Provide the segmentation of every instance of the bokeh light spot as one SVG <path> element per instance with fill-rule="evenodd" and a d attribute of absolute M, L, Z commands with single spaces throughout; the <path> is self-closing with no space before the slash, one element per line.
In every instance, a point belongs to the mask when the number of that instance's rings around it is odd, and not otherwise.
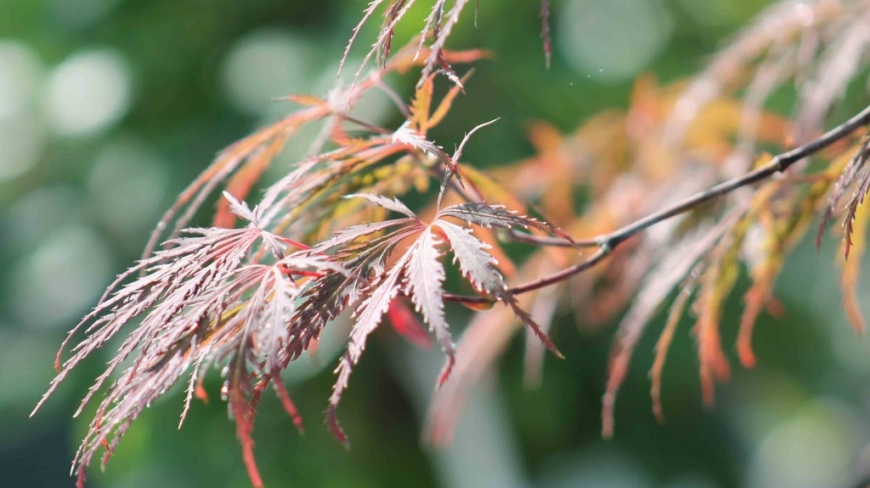
<path fill-rule="evenodd" d="M 815 488 L 845 486 L 853 456 L 858 447 L 855 426 L 860 425 L 858 418 L 846 405 L 833 402 L 816 400 L 807 404 L 794 416 L 785 420 L 762 440 L 750 465 L 746 486 L 770 488 Z"/>
<path fill-rule="evenodd" d="M 36 89 L 41 85 L 43 67 L 38 57 L 28 45 L 14 40 L 0 41 L 0 121 L 7 119 L 12 119 L 26 112 L 33 101 Z"/>
<path fill-rule="evenodd" d="M 46 237 L 26 259 L 22 260 L 11 274 L 9 305 L 21 322 L 29 326 L 44 328 L 67 326 L 95 302 L 111 278 L 111 253 L 99 235 L 89 227 L 73 224 L 60 229 Z"/>
<path fill-rule="evenodd" d="M 242 112 L 254 115 L 263 115 L 274 103 L 272 99 L 292 93 L 303 93 L 311 89 L 311 81 L 309 61 L 309 47 L 304 39 L 298 38 L 286 32 L 271 30 L 256 31 L 237 41 L 228 54 L 223 64 L 222 81 L 228 99 L 232 106 Z"/>
<path fill-rule="evenodd" d="M 592 79 L 606 83 L 620 81 L 634 76 L 646 67 L 662 52 L 672 35 L 674 22 L 668 10 L 657 0 L 571 0 L 557 17 L 558 21 L 557 41 L 560 47 L 557 51 L 563 53 L 570 66 L 579 73 L 587 75 Z"/>
<path fill-rule="evenodd" d="M 105 49 L 82 52 L 75 54 L 60 64 L 50 75 L 45 98 L 47 120 L 53 130 L 59 134 L 73 137 L 90 136 L 108 129 L 125 116 L 129 109 L 132 93 L 132 81 L 128 64 L 120 54 L 114 50 Z"/>
<path fill-rule="evenodd" d="M 144 146 L 132 140 L 122 139 L 111 143 L 100 153 L 96 160 L 88 181 L 88 187 L 96 212 L 112 231 L 128 234 L 152 227 L 155 221 L 163 199 L 167 182 L 164 163 Z"/>
<path fill-rule="evenodd" d="M 25 173 L 37 164 L 42 154 L 44 145 L 44 136 L 42 128 L 31 115 L 23 115 L 14 120 L 0 118 L 0 159 L 0 182 L 13 179 Z"/>

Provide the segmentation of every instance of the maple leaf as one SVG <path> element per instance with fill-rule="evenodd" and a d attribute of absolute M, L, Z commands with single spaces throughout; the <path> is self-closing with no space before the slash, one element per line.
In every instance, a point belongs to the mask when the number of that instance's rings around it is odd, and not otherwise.
<path fill-rule="evenodd" d="M 440 248 L 446 241 L 463 274 L 476 290 L 508 305 L 524 324 L 528 325 L 547 347 L 561 357 L 552 342 L 530 315 L 523 310 L 510 292 L 503 277 L 495 267 L 495 259 L 487 252 L 489 246 L 475 237 L 470 229 L 444 220 L 448 217 L 459 218 L 473 224 L 488 228 L 494 225 L 504 228 L 527 227 L 532 220 L 483 203 L 447 207 L 437 214 L 431 224 L 422 223 L 402 202 L 381 196 L 360 194 L 350 197 L 363 199 L 406 217 L 368 225 L 362 225 L 340 231 L 331 239 L 316 247 L 314 251 L 326 253 L 339 246 L 336 256 L 344 266 L 361 279 L 356 292 L 361 298 L 355 314 L 347 349 L 335 371 L 338 376 L 330 399 L 327 420 L 330 429 L 340 442 L 347 444 L 347 437 L 338 422 L 336 412 L 342 396 L 348 386 L 351 372 L 363 353 L 368 336 L 375 330 L 399 294 L 408 295 L 438 341 L 448 360 L 438 378 L 438 386 L 446 382 L 455 362 L 455 346 L 444 315 L 443 283 L 445 275 Z M 390 266 L 386 260 L 402 241 L 412 237 L 413 241 Z M 354 247 L 340 247 L 388 229 L 385 234 L 371 238 Z"/>
<path fill-rule="evenodd" d="M 443 243 L 437 239 L 436 234 L 430 229 L 422 233 L 413 250 L 413 254 L 407 266 L 406 281 L 406 293 L 412 297 L 416 311 L 420 312 L 437 338 L 442 350 L 448 357 L 448 362 L 445 366 L 438 381 L 439 385 L 444 383 L 448 377 L 455 362 L 455 347 L 444 316 L 443 291 L 443 284 L 445 277 L 444 267 L 440 261 L 441 255 L 438 247 Z"/>
<path fill-rule="evenodd" d="M 817 251 L 821 246 L 821 242 L 828 223 L 836 211 L 840 201 L 847 191 L 854 185 L 870 156 L 870 137 L 865 136 L 864 141 L 842 170 L 831 192 L 826 206 L 822 214 L 816 237 L 816 243 Z M 857 206 L 855 202 L 863 197 L 858 198 L 859 193 L 857 189 L 847 206 L 849 211 L 843 225 L 854 218 L 854 213 Z M 866 174 L 861 179 L 862 183 L 858 187 L 865 186 Z M 851 232 L 846 232 L 846 243 L 850 239 Z M 845 252 L 848 254 L 848 245 Z"/>
<path fill-rule="evenodd" d="M 473 133 L 495 121 L 473 127 L 450 156 L 428 131 L 443 121 L 471 71 L 460 79 L 452 65 L 484 58 L 482 51 L 451 52 L 444 48 L 469 0 L 433 0 L 419 39 L 395 53 L 391 46 L 396 28 L 416 0 L 372 0 L 346 46 L 342 66 L 363 25 L 383 6 L 383 25 L 350 85 L 337 87 L 326 96 L 286 97 L 303 107 L 225 149 L 177 199 L 153 232 L 142 260 L 120 276 L 63 344 L 46 398 L 83 359 L 125 331 L 128 335 L 83 400 L 76 416 L 101 388 L 107 390 L 73 463 L 82 485 L 85 469 L 100 448 L 106 448 L 105 462 L 131 424 L 146 407 L 189 373 L 182 423 L 194 395 L 203 398 L 202 375 L 212 365 L 224 365 L 224 393 L 252 484 L 263 486 L 254 457 L 253 424 L 263 390 L 271 383 L 282 405 L 301 431 L 303 422 L 279 376 L 282 369 L 316 343 L 323 328 L 349 309 L 353 325 L 327 410 L 327 425 L 342 442 L 348 441 L 336 418 L 337 407 L 370 336 L 387 315 L 405 322 L 396 329 L 422 343 L 420 333 L 405 316 L 418 313 L 448 358 L 436 384 L 456 401 L 505 348 L 516 324 L 541 340 L 527 354 L 527 379 L 535 375 L 544 346 L 561 356 L 546 333 L 561 293 L 594 321 L 612 317 L 635 299 L 620 325 L 612 354 L 602 416 L 604 435 L 613 431 L 612 409 L 635 348 L 650 319 L 674 291 L 680 289 L 658 343 L 652 373 L 653 412 L 661 419 L 660 389 L 664 359 L 678 323 L 692 298 L 704 401 L 713 401 L 715 382 L 727 379 L 730 369 L 720 338 L 722 310 L 742 266 L 752 271 L 737 342 L 738 355 L 746 368 L 755 363 L 751 340 L 754 323 L 764 308 L 776 309 L 773 288 L 787 253 L 796 245 L 814 215 L 823 208 L 819 239 L 847 191 L 854 191 L 843 212 L 844 262 L 841 280 L 846 312 L 856 329 L 864 328 L 855 292 L 869 212 L 863 203 L 870 186 L 868 138 L 863 139 L 854 155 L 836 157 L 818 174 L 806 162 L 815 155 L 822 159 L 851 145 L 850 135 L 870 122 L 870 107 L 822 135 L 823 124 L 870 50 L 863 2 L 783 2 L 766 9 L 687 86 L 660 87 L 648 75 L 637 80 L 630 111 L 596 116 L 568 139 L 538 127 L 535 144 L 543 154 L 500 171 L 514 182 L 509 189 L 469 167 L 460 169 L 463 150 Z M 244 200 L 299 128 L 317 122 L 323 124 L 306 157 L 268 188 L 259 204 L 251 209 Z M 497 266 L 508 258 L 498 247 L 496 235 L 543 247 L 519 269 L 547 273 L 511 287 Z M 349 112 L 373 88 L 384 91 L 405 118 L 395 129 L 381 127 Z M 443 305 L 448 299 L 481 309 L 504 304 L 476 318 L 462 339 L 469 356 L 458 359 Z M 775 88 L 792 79 L 799 95 L 794 122 L 763 110 Z M 435 204 L 426 222 L 393 195 L 426 191 L 432 178 L 442 181 Z M 538 197 L 546 215 L 556 215 L 585 239 L 574 239 L 554 227 L 485 200 L 528 209 Z M 405 73 L 414 66 L 422 68 L 412 100 L 408 103 L 383 81 L 388 73 Z M 223 184 L 226 191 L 218 203 L 212 228 L 187 229 L 202 204 Z M 452 253 L 452 262 L 477 294 L 464 297 L 445 291 L 445 258 Z M 542 0 L 540 12 L 545 61 L 550 61 L 549 0 Z M 752 158 L 758 142 L 793 148 L 778 155 Z M 438 104 L 433 97 L 439 71 L 453 84 Z M 577 184 L 593 198 L 582 210 L 572 204 Z M 442 197 L 451 189 L 466 202 L 442 208 Z M 61 365 L 62 350 L 78 333 L 85 335 Z M 377 66 L 363 77 L 364 66 L 376 56 Z M 585 247 L 596 251 L 586 257 L 577 250 Z"/>
<path fill-rule="evenodd" d="M 233 213 L 249 221 L 249 226 L 237 229 L 186 229 L 184 236 L 166 242 L 165 247 L 119 276 L 94 309 L 69 334 L 57 356 L 58 374 L 34 412 L 40 407 L 72 369 L 122 331 L 135 318 L 141 318 L 82 401 L 75 415 L 79 415 L 97 392 L 108 383 L 108 392 L 97 408 L 97 414 L 76 455 L 73 468 L 79 471 L 79 485 L 84 481 L 84 470 L 100 447 L 107 448 L 105 462 L 133 420 L 156 399 L 170 389 L 186 371 L 191 371 L 181 422 L 187 414 L 198 377 L 210 364 L 225 362 L 230 372 L 225 388 L 234 413 L 250 476 L 255 485 L 261 484 L 253 459 L 250 435 L 256 395 L 248 397 L 243 393 L 255 391 L 254 385 L 274 384 L 282 404 L 301 430 L 301 421 L 277 373 L 294 357 L 308 346 L 305 330 L 309 338 L 320 333 L 308 323 L 294 322 L 311 277 L 346 276 L 345 270 L 329 258 L 303 249 L 287 254 L 287 241 L 259 227 L 259 211 L 225 194 Z M 269 251 L 276 259 L 271 263 L 253 263 L 246 260 L 258 247 Z M 73 355 L 61 364 L 63 349 L 82 328 L 87 336 L 73 348 Z M 131 355 L 134 361 L 110 384 L 109 379 Z M 138 273 L 142 276 L 120 287 L 121 282 Z"/>
<path fill-rule="evenodd" d="M 481 227 L 488 228 L 496 227 L 506 229 L 520 228 L 525 229 L 534 228 L 549 233 L 553 231 L 549 226 L 533 218 L 519 215 L 517 211 L 512 211 L 501 205 L 491 205 L 481 202 L 467 202 L 443 208 L 440 212 L 441 217 L 450 216 Z"/>

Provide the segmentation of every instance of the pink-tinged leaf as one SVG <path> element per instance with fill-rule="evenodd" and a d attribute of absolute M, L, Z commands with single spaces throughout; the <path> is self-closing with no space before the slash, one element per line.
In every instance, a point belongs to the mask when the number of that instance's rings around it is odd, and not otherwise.
<path fill-rule="evenodd" d="M 62 366 L 47 395 L 86 357 L 108 342 L 133 320 L 141 319 L 121 344 L 116 355 L 81 402 L 77 415 L 124 364 L 119 379 L 111 382 L 75 458 L 74 469 L 84 470 L 102 446 L 113 452 L 126 430 L 145 408 L 171 388 L 192 367 L 183 415 L 193 395 L 202 391 L 196 377 L 202 365 L 228 358 L 244 357 L 234 366 L 229 389 L 242 388 L 241 392 L 230 394 L 231 409 L 243 425 L 236 426 L 252 479 L 256 483 L 258 474 L 253 463 L 253 444 L 250 437 L 256 394 L 248 388 L 254 379 L 264 386 L 267 375 L 259 369 L 248 371 L 251 364 L 268 364 L 270 368 L 284 368 L 292 354 L 297 354 L 319 330 L 311 329 L 312 323 L 295 313 L 301 289 L 287 276 L 288 266 L 303 273 L 312 268 L 316 275 L 344 277 L 344 272 L 326 256 L 312 256 L 306 250 L 290 255 L 273 265 L 253 264 L 245 261 L 264 232 L 250 225 L 241 229 L 193 229 L 124 275 L 129 277 L 142 269 L 145 275 L 103 297 L 95 309 L 75 330 L 85 328 L 86 337 L 73 349 L 73 355 Z"/>
<path fill-rule="evenodd" d="M 490 246 L 489 252 L 497 263 L 495 265 L 498 270 L 504 276 L 506 280 L 515 277 L 517 269 L 516 265 L 512 259 L 507 255 L 500 242 L 495 229 L 488 229 L 484 227 L 478 226 L 472 229 L 476 237 L 483 242 Z"/>
<path fill-rule="evenodd" d="M 252 328 L 255 335 L 257 345 L 265 362 L 265 368 L 269 371 L 275 371 L 281 367 L 283 353 L 290 341 L 289 333 L 286 326 L 291 320 L 296 308 L 295 302 L 300 293 L 298 285 L 278 267 L 274 267 L 269 276 L 264 277 L 265 283 L 258 291 L 262 290 L 269 295 L 257 297 L 262 305 L 258 315 L 258 326 Z M 287 263 L 283 262 L 280 267 L 287 268 Z M 281 381 L 279 376 L 276 381 Z M 256 303 L 252 300 L 251 305 Z"/>
<path fill-rule="evenodd" d="M 426 22 L 422 31 L 422 35 L 419 37 L 418 44 L 415 54 L 414 59 L 418 59 L 417 58 L 423 49 L 424 44 L 429 36 L 430 31 L 432 31 L 432 35 L 437 38 L 438 32 L 446 3 L 446 0 L 436 0 L 431 9 L 427 17 Z M 419 87 L 429 76 L 421 79 L 418 85 Z"/>
<path fill-rule="evenodd" d="M 545 66 L 548 70 L 551 64 L 552 50 L 552 43 L 550 29 L 550 9 L 549 0 L 541 0 L 540 19 L 541 17 L 541 35 L 543 42 L 543 49 L 545 57 Z"/>
<path fill-rule="evenodd" d="M 475 134 L 479 130 L 483 128 L 493 124 L 499 120 L 499 117 L 490 121 L 480 124 L 476 126 L 470 131 L 466 133 L 455 152 L 452 158 L 452 160 L 458 164 L 459 160 L 460 162 L 465 145 L 470 141 L 471 136 Z"/>
<path fill-rule="evenodd" d="M 426 349 L 431 348 L 432 344 L 430 337 L 411 309 L 405 304 L 401 297 L 397 297 L 392 301 L 388 310 L 388 316 L 391 324 L 397 333 L 419 347 Z"/>
<path fill-rule="evenodd" d="M 345 448 L 349 449 L 350 446 L 348 437 L 340 425 L 339 421 L 338 421 L 336 412 L 337 406 L 329 405 L 326 412 L 326 423 L 330 432 Z"/>
<path fill-rule="evenodd" d="M 451 172 L 458 173 L 458 168 L 454 160 L 446 153 L 442 147 L 427 139 L 422 135 L 416 131 L 407 123 L 405 123 L 393 133 L 393 140 L 400 144 L 405 144 L 434 157 L 441 161 Z"/>
<path fill-rule="evenodd" d="M 228 192 L 224 190 L 223 195 L 227 202 L 229 203 L 232 213 L 241 218 L 251 223 L 256 225 L 257 218 L 245 202 L 241 202 Z"/>
<path fill-rule="evenodd" d="M 830 195 L 819 225 L 816 236 L 816 244 L 817 252 L 820 248 L 822 239 L 827 228 L 828 223 L 833 216 L 836 209 L 845 192 L 852 186 L 870 156 L 870 136 L 865 136 L 863 144 L 854 156 L 850 159 L 845 168 L 838 178 L 833 190 Z"/>
<path fill-rule="evenodd" d="M 350 50 L 354 43 L 361 29 L 377 8 L 382 4 L 384 0 L 372 0 L 364 12 L 363 16 L 359 23 L 355 27 L 347 44 L 339 65 L 338 75 L 339 76 L 348 57 Z"/>
<path fill-rule="evenodd" d="M 391 52 L 392 42 L 393 36 L 395 31 L 394 27 L 395 23 L 401 18 L 407 0 L 395 0 L 389 7 L 385 16 L 385 24 L 382 30 L 381 38 L 384 39 L 382 43 L 383 51 L 381 55 L 383 60 L 383 65 L 386 65 L 386 58 L 388 58 Z"/>
<path fill-rule="evenodd" d="M 469 0 L 457 0 L 452 8 L 443 16 L 447 19 L 442 26 L 438 26 L 438 21 L 433 24 L 437 26 L 434 33 L 430 52 L 426 60 L 421 79 L 425 79 L 434 71 L 436 64 L 441 67 L 454 83 L 461 87 L 461 82 L 455 75 L 449 67 L 445 65 L 447 61 L 442 55 L 443 48 L 454 27 L 459 20 L 461 12 L 467 4 Z M 433 8 L 433 14 L 437 8 L 444 9 L 444 2 L 439 0 Z M 436 20 L 442 16 L 435 15 Z"/>
<path fill-rule="evenodd" d="M 331 429 L 339 441 L 347 446 L 347 440 L 335 415 L 335 411 L 339 404 L 342 394 L 347 387 L 352 369 L 357 363 L 365 348 L 367 337 L 376 329 L 389 306 L 400 290 L 400 281 L 404 268 L 411 256 L 411 252 L 406 252 L 380 280 L 372 285 L 372 289 L 359 308 L 355 317 L 355 323 L 351 331 L 346 352 L 342 357 L 335 371 L 338 376 L 329 401 L 331 415 L 329 423 Z"/>
<path fill-rule="evenodd" d="M 183 304 L 198 293 L 217 298 L 222 291 L 209 288 L 234 275 L 238 265 L 261 235 L 257 228 L 239 229 L 197 229 L 189 232 L 198 236 L 173 240 L 174 248 L 157 252 L 154 257 L 144 260 L 122 276 L 127 276 L 143 270 L 145 275 L 102 299 L 98 305 L 70 333 L 59 353 L 77 331 L 90 323 L 87 329 L 88 336 L 74 350 L 75 354 L 63 364 L 62 369 L 44 397 L 43 401 L 51 394 L 62 379 L 89 354 L 99 348 L 135 317 L 145 315 L 144 321 L 124 344 L 106 372 L 99 377 L 95 386 L 82 402 L 87 402 L 120 363 L 138 347 L 145 347 L 134 339 L 146 337 L 164 329 L 166 324 L 175 319 L 180 326 L 175 331 L 180 339 L 189 334 L 188 329 L 196 324 L 202 316 L 216 313 L 224 306 L 216 301 L 203 301 L 184 310 Z M 165 335 L 152 341 L 165 340 L 170 336 Z M 161 264 L 164 259 L 172 260 L 172 264 Z M 133 369 L 129 374 L 137 373 Z"/>
<path fill-rule="evenodd" d="M 469 229 L 441 220 L 437 220 L 432 224 L 441 230 L 448 240 L 454 255 L 454 262 L 458 262 L 461 272 L 477 290 L 495 298 L 509 306 L 523 323 L 530 328 L 546 347 L 560 359 L 564 357 L 540 326 L 531 316 L 520 307 L 514 296 L 507 291 L 506 284 L 502 276 L 495 268 L 495 260 L 487 251 L 489 246 L 475 237 Z"/>
<path fill-rule="evenodd" d="M 458 262 L 461 271 L 477 291 L 495 297 L 501 297 L 507 287 L 502 276 L 494 267 L 496 263 L 493 257 L 486 251 L 491 247 L 478 239 L 472 234 L 471 230 L 443 220 L 438 220 L 432 224 L 438 227 L 445 235 L 448 240 L 454 256 L 454 262 Z"/>
<path fill-rule="evenodd" d="M 542 384 L 544 360 L 546 349 L 543 343 L 534 337 L 534 332 L 531 328 L 527 328 L 525 349 L 523 384 L 528 388 L 537 388 Z M 543 333 L 548 333 L 551 326 L 553 317 L 556 312 L 560 297 L 564 290 L 564 286 L 551 286 L 540 290 L 536 293 L 529 313 L 542 327 Z"/>
<path fill-rule="evenodd" d="M 446 172 L 441 184 L 441 190 L 437 202 L 437 206 L 440 207 L 443 194 L 451 178 L 456 177 L 460 186 L 464 187 L 464 182 L 461 174 L 459 170 L 459 165 L 465 145 L 473 134 L 482 128 L 495 123 L 498 119 L 497 119 L 478 125 L 465 135 L 454 154 L 449 160 L 448 167 L 450 170 Z M 461 80 L 456 80 L 456 87 L 462 89 Z"/>
<path fill-rule="evenodd" d="M 192 372 L 189 380 L 182 412 L 179 421 L 178 428 L 181 429 L 188 413 L 194 396 L 200 394 L 201 383 L 202 377 L 199 372 L 206 358 L 202 357 L 192 368 Z M 196 338 L 192 342 L 192 348 L 196 348 Z"/>
<path fill-rule="evenodd" d="M 400 0 L 399 5 L 393 4 L 387 11 L 385 17 L 386 21 L 379 34 L 377 39 L 363 58 L 355 74 L 354 85 L 365 67 L 371 59 L 379 50 L 383 50 L 383 61 L 384 69 L 388 68 L 386 57 L 389 54 L 391 41 L 396 26 L 408 11 L 414 5 L 414 0 Z M 359 29 L 367 19 L 365 17 L 356 28 L 346 49 L 345 58 L 357 33 Z M 366 13 L 368 15 L 373 6 L 370 6 Z M 344 57 L 341 64 L 344 64 Z M 340 64 L 339 75 L 341 70 Z"/>
<path fill-rule="evenodd" d="M 481 202 L 468 202 L 447 207 L 438 212 L 438 218 L 449 217 L 456 218 L 469 223 L 487 228 L 495 227 L 508 229 L 515 228 L 527 229 L 531 227 L 547 232 L 551 231 L 547 225 L 533 218 L 519 215 L 514 211 L 508 210 L 502 205 L 491 205 Z"/>
<path fill-rule="evenodd" d="M 453 83 L 457 86 L 464 92 L 464 87 L 462 81 L 458 75 L 450 64 L 446 59 L 443 54 L 443 52 L 439 52 L 436 58 L 436 62 L 441 69 L 440 72 L 446 76 Z"/>
<path fill-rule="evenodd" d="M 420 224 L 416 219 L 407 218 L 401 219 L 390 220 L 373 223 L 368 223 L 349 227 L 336 232 L 333 237 L 317 245 L 314 249 L 316 251 L 324 251 L 332 249 L 345 247 L 357 240 L 378 232 L 384 231 L 392 227 L 400 227 L 401 229 Z"/>
<path fill-rule="evenodd" d="M 255 409 L 244 395 L 239 384 L 231 388 L 229 402 L 236 426 L 237 436 L 242 446 L 243 458 L 250 480 L 254 488 L 263 488 L 264 485 L 255 460 L 254 451 L 254 442 L 252 437 Z"/>
<path fill-rule="evenodd" d="M 503 300 L 507 303 L 524 325 L 526 325 L 543 344 L 559 359 L 565 359 L 565 356 L 561 353 L 541 326 L 524 310 L 520 306 L 515 297 L 511 294 L 507 294 Z"/>
<path fill-rule="evenodd" d="M 351 194 L 353 195 L 348 195 L 344 198 L 361 198 L 391 211 L 400 213 L 410 218 L 416 218 L 416 215 L 406 206 L 396 198 L 389 198 L 381 195 L 371 194 Z"/>
<path fill-rule="evenodd" d="M 455 347 L 444 316 L 443 301 L 443 284 L 445 277 L 444 268 L 440 261 L 441 255 L 439 249 L 441 243 L 430 228 L 423 232 L 409 252 L 412 254 L 407 266 L 406 276 L 407 284 L 407 294 L 411 297 L 417 311 L 421 313 L 438 340 L 442 350 L 448 357 L 448 363 L 439 380 L 439 384 L 443 384 L 450 372 L 455 361 Z"/>
<path fill-rule="evenodd" d="M 258 150 L 265 145 L 307 123 L 330 115 L 330 108 L 326 106 L 318 106 L 299 111 L 241 140 L 222 151 L 214 162 L 192 183 L 180 195 L 170 209 L 166 211 L 158 224 L 152 232 L 143 254 L 143 258 L 149 257 L 171 225 L 170 237 L 175 237 L 181 229 L 185 228 L 213 190 Z"/>
<path fill-rule="evenodd" d="M 870 171 L 863 176 L 846 209 L 846 215 L 843 222 L 844 232 L 844 257 L 848 260 L 853 243 L 852 239 L 854 232 L 853 224 L 855 220 L 859 207 L 863 204 L 864 199 L 870 188 Z"/>
<path fill-rule="evenodd" d="M 279 369 L 277 367 L 271 371 L 271 380 L 278 396 L 285 411 L 291 418 L 293 422 L 300 434 L 304 434 L 304 425 L 303 420 L 296 407 L 289 395 L 281 378 Z"/>

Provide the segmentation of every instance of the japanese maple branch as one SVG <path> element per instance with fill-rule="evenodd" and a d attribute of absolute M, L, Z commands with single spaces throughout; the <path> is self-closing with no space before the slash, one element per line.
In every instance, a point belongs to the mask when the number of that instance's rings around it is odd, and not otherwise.
<path fill-rule="evenodd" d="M 516 294 L 531 291 L 554 284 L 593 267 L 609 255 L 620 244 L 631 237 L 661 222 L 686 212 L 704 203 L 728 194 L 737 189 L 757 183 L 785 170 L 800 161 L 824 149 L 849 135 L 857 129 L 870 123 L 870 105 L 852 118 L 809 143 L 775 156 L 765 165 L 744 175 L 724 182 L 691 196 L 668 207 L 624 226 L 612 232 L 589 239 L 576 240 L 572 242 L 561 239 L 514 232 L 512 236 L 527 243 L 568 247 L 598 247 L 597 251 L 586 260 L 543 278 L 513 287 L 509 291 Z M 489 300 L 485 297 L 445 294 L 444 300 L 472 303 L 481 303 Z"/>

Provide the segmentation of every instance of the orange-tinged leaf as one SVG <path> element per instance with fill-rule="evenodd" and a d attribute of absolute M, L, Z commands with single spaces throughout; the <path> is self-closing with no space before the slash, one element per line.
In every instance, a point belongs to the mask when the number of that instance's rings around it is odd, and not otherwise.
<path fill-rule="evenodd" d="M 441 101 L 435 111 L 431 114 L 424 130 L 427 130 L 438 125 L 448 113 L 452 105 L 453 100 L 462 92 L 462 85 L 453 85 L 451 88 Z M 470 77 L 473 73 L 473 68 L 460 79 L 463 85 Z"/>
<path fill-rule="evenodd" d="M 846 314 L 854 330 L 858 333 L 862 333 L 865 328 L 865 322 L 860 309 L 860 302 L 858 298 L 857 289 L 860 273 L 861 258 L 866 250 L 868 220 L 870 213 L 867 205 L 860 205 L 856 210 L 852 224 L 851 243 L 851 251 L 843 261 L 840 282 L 843 294 L 843 303 Z M 849 241 L 848 240 L 843 243 L 844 248 Z"/>
<path fill-rule="evenodd" d="M 779 264 L 782 260 L 775 257 L 770 258 L 771 262 L 766 262 L 752 286 L 747 292 L 744 299 L 746 304 L 742 316 L 737 341 L 737 352 L 743 367 L 752 368 L 756 365 L 756 358 L 752 348 L 752 336 L 755 323 L 759 314 L 771 298 L 775 279 L 781 268 Z"/>
<path fill-rule="evenodd" d="M 663 257 L 646 276 L 632 305 L 620 323 L 610 358 L 606 388 L 602 402 L 602 432 L 605 437 L 612 436 L 614 425 L 614 408 L 619 390 L 628 373 L 631 360 L 635 349 L 643 333 L 660 306 L 678 284 L 686 280 L 693 270 L 698 268 L 698 263 L 716 243 L 720 241 L 724 233 L 731 229 L 730 223 L 734 221 L 735 215 L 712 229 L 699 229 L 696 234 L 689 234 Z M 625 299 L 621 299 L 619 303 L 624 303 Z"/>
<path fill-rule="evenodd" d="M 243 166 L 229 180 L 226 186 L 226 191 L 239 201 L 245 200 L 251 189 L 260 179 L 262 175 L 271 164 L 274 158 L 282 149 L 292 134 L 292 130 L 276 136 L 270 143 L 253 154 Z M 231 210 L 230 203 L 227 199 L 223 198 L 218 201 L 217 208 L 213 222 L 213 227 L 233 228 L 237 216 Z"/>
<path fill-rule="evenodd" d="M 281 100 L 288 100 L 304 106 L 313 106 L 322 105 L 327 103 L 327 101 L 317 96 L 309 94 L 308 95 L 302 94 L 292 94 L 285 97 L 278 98 Z"/>
<path fill-rule="evenodd" d="M 726 382 L 730 376 L 730 367 L 722 349 L 719 329 L 722 303 L 725 298 L 721 290 L 711 289 L 702 290 L 701 312 L 695 327 L 698 344 L 698 350 L 703 401 L 708 406 L 714 404 L 715 394 L 715 382 Z"/>
<path fill-rule="evenodd" d="M 494 57 L 493 52 L 485 49 L 472 49 L 457 51 L 443 49 L 441 52 L 443 59 L 452 64 L 466 64 L 475 62 L 484 59 L 488 59 Z M 422 50 L 420 56 L 424 55 Z"/>
<path fill-rule="evenodd" d="M 195 387 L 195 396 L 204 403 L 207 404 L 209 403 L 209 398 L 207 392 L 204 387 L 203 384 L 206 375 L 202 375 L 198 380 Z"/>
<path fill-rule="evenodd" d="M 411 116 L 409 120 L 417 133 L 424 137 L 429 126 L 430 109 L 434 88 L 434 82 L 433 84 L 434 74 L 423 81 L 420 87 L 416 90 L 413 102 L 410 107 Z"/>
<path fill-rule="evenodd" d="M 167 226 L 174 223 L 172 233 L 176 234 L 179 230 L 187 225 L 207 196 L 247 158 L 260 148 L 282 134 L 294 130 L 302 125 L 327 116 L 331 112 L 327 105 L 307 108 L 292 114 L 273 124 L 256 132 L 224 149 L 206 170 L 180 194 L 170 209 L 166 211 L 151 235 L 142 256 L 149 257 L 162 237 Z M 176 218 L 177 213 L 182 212 L 181 216 Z"/>
<path fill-rule="evenodd" d="M 488 175 L 478 170 L 471 166 L 465 166 L 462 170 L 462 175 L 467 184 L 471 186 L 477 194 L 481 195 L 486 202 L 500 204 L 522 213 L 527 213 L 527 206 L 518 198 L 514 192 Z"/>
<path fill-rule="evenodd" d="M 654 415 L 659 422 L 664 422 L 664 416 L 661 404 L 661 383 L 663 371 L 669 348 L 680 320 L 691 296 L 691 289 L 685 288 L 679 294 L 672 305 L 668 315 L 665 327 L 657 342 L 655 350 L 655 359 L 650 372 L 650 376 L 652 381 L 651 394 Z"/>
<path fill-rule="evenodd" d="M 730 376 L 730 367 L 722 348 L 719 330 L 724 302 L 734 287 L 739 268 L 737 262 L 740 245 L 751 220 L 745 219 L 738 223 L 730 241 L 721 241 L 719 246 L 714 252 L 720 258 L 710 263 L 703 276 L 700 292 L 695 305 L 699 316 L 694 329 L 697 339 L 703 402 L 707 405 L 712 405 L 715 397 L 715 382 L 726 382 Z"/>
<path fill-rule="evenodd" d="M 760 261 L 752 270 L 753 280 L 753 286 L 746 292 L 744 299 L 746 305 L 741 318 L 736 347 L 741 364 L 747 368 L 755 367 L 756 361 L 751 342 L 754 325 L 758 316 L 770 298 L 775 278 L 779 272 L 782 261 L 782 247 L 780 236 L 777 232 L 777 223 L 773 214 L 770 209 L 775 203 L 774 198 L 778 185 L 768 185 L 756 193 L 749 210 L 741 224 L 742 228 L 738 230 L 740 234 L 739 240 L 744 238 L 752 219 L 758 219 L 766 238 L 762 249 L 758 250 L 761 256 Z M 764 155 L 756 160 L 755 167 L 761 166 L 765 161 Z"/>
<path fill-rule="evenodd" d="M 821 175 L 823 177 L 836 182 L 828 198 L 827 204 L 822 214 L 816 236 L 816 246 L 817 252 L 821 247 L 821 243 L 830 220 L 834 215 L 840 201 L 848 189 L 852 187 L 866 161 L 861 158 L 862 150 L 870 141 L 866 135 L 863 144 L 852 154 L 846 152 L 834 158 Z"/>
<path fill-rule="evenodd" d="M 467 308 L 473 311 L 477 312 L 481 312 L 489 310 L 493 308 L 495 301 L 493 300 L 484 300 L 486 301 L 472 302 L 464 301 L 460 303 Z"/>
<path fill-rule="evenodd" d="M 670 100 L 663 92 L 655 75 L 651 73 L 644 73 L 637 78 L 632 89 L 630 106 L 626 119 L 626 132 L 634 138 L 640 140 L 645 139 L 650 132 L 658 130 L 661 121 L 672 109 Z"/>
<path fill-rule="evenodd" d="M 534 145 L 537 153 L 536 158 L 549 157 L 555 154 L 561 154 L 563 145 L 566 139 L 558 129 L 552 125 L 544 121 L 533 121 L 528 124 L 527 131 L 530 142 Z"/>

